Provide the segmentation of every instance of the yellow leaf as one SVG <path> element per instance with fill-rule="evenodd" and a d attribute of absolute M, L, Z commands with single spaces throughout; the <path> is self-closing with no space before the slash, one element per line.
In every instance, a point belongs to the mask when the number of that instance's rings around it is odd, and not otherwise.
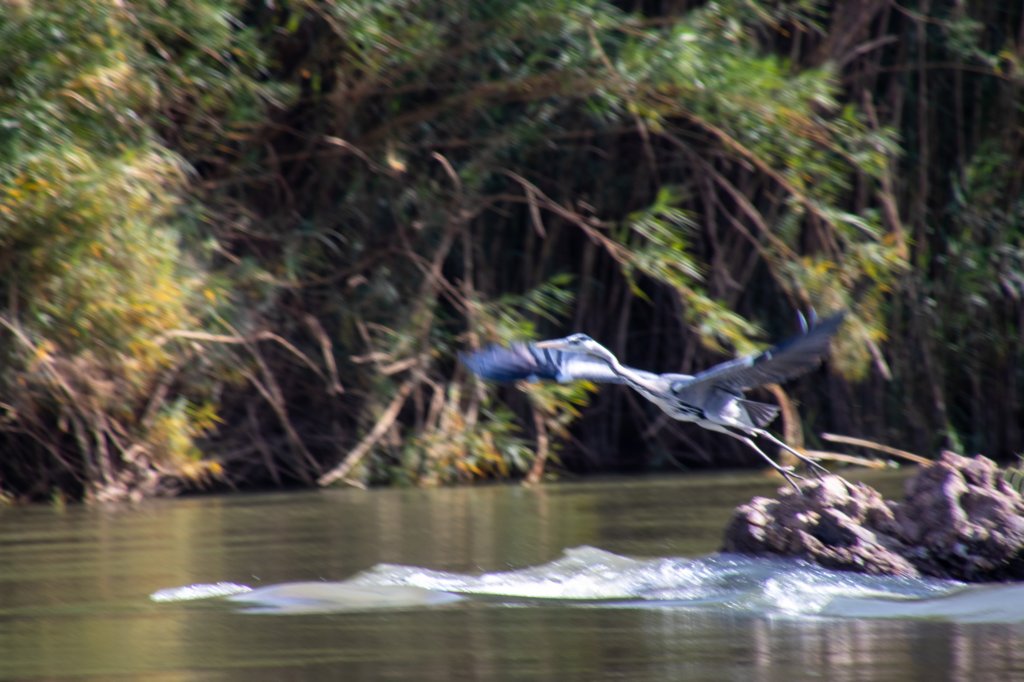
<path fill-rule="evenodd" d="M 32 364 L 33 368 L 39 364 L 49 362 L 53 354 L 56 349 L 53 343 L 48 340 L 44 340 L 35 347 Z"/>

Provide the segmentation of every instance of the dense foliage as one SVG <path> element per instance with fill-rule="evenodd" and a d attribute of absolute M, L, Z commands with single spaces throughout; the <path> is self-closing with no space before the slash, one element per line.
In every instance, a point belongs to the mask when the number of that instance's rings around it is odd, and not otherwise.
<path fill-rule="evenodd" d="M 1024 210 L 1021 97 L 1021 7 L 926 0 L 898 5 L 882 0 L 614 4 L 606 0 L 484 2 L 332 0 L 69 3 L 39 0 L 8 4 L 0 15 L 0 186 L 2 401 L 0 488 L 17 495 L 107 496 L 213 485 L 315 484 L 335 481 L 439 483 L 490 477 L 539 477 L 549 456 L 578 471 L 746 461 L 746 453 L 694 429 L 673 426 L 624 390 L 593 394 L 588 386 L 483 387 L 458 366 L 456 351 L 492 341 L 586 330 L 634 365 L 685 372 L 795 330 L 795 310 L 851 310 L 829 373 L 799 394 L 807 423 L 920 451 L 959 446 L 1005 457 L 1023 449 Z M 795 411 L 784 410 L 787 437 L 803 437 Z"/>

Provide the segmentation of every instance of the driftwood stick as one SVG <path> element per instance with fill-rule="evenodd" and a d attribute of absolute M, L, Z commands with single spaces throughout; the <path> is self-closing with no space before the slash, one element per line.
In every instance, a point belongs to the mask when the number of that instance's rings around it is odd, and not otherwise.
<path fill-rule="evenodd" d="M 882 460 L 828 451 L 806 449 L 802 451 L 809 457 L 819 460 L 831 461 L 874 469 L 881 469 L 886 467 L 886 463 Z"/>
<path fill-rule="evenodd" d="M 932 464 L 932 460 L 910 452 L 865 439 L 828 433 L 822 433 L 821 436 L 824 440 L 867 448 L 882 452 L 926 466 Z"/>

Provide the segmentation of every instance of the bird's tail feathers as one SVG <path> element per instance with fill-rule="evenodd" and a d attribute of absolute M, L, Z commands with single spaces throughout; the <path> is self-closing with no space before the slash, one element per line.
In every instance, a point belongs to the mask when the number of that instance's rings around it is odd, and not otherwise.
<path fill-rule="evenodd" d="M 742 399 L 739 399 L 738 402 L 745 412 L 749 419 L 755 427 L 762 428 L 775 420 L 780 411 L 778 406 L 771 404 Z"/>

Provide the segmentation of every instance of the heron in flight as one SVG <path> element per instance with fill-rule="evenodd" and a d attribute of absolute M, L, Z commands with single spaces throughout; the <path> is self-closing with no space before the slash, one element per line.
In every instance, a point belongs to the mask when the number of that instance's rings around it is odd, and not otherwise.
<path fill-rule="evenodd" d="M 842 323 L 845 312 L 818 322 L 812 313 L 809 321 L 800 315 L 802 333 L 765 351 L 718 364 L 695 375 L 670 373 L 658 374 L 623 365 L 613 353 L 586 334 L 578 333 L 562 338 L 531 343 L 515 344 L 509 347 L 492 346 L 462 357 L 463 362 L 476 374 L 486 379 L 505 382 L 520 380 L 555 380 L 561 382 L 588 380 L 593 382 L 626 384 L 652 402 L 673 419 L 695 423 L 704 428 L 726 434 L 746 444 L 778 471 L 800 493 L 793 468 L 778 464 L 758 446 L 754 439 L 761 436 L 792 453 L 817 475 L 828 471 L 817 462 L 794 449 L 765 429 L 779 414 L 779 406 L 745 399 L 743 391 L 767 384 L 787 381 L 813 369 L 827 353 L 830 340 Z"/>

